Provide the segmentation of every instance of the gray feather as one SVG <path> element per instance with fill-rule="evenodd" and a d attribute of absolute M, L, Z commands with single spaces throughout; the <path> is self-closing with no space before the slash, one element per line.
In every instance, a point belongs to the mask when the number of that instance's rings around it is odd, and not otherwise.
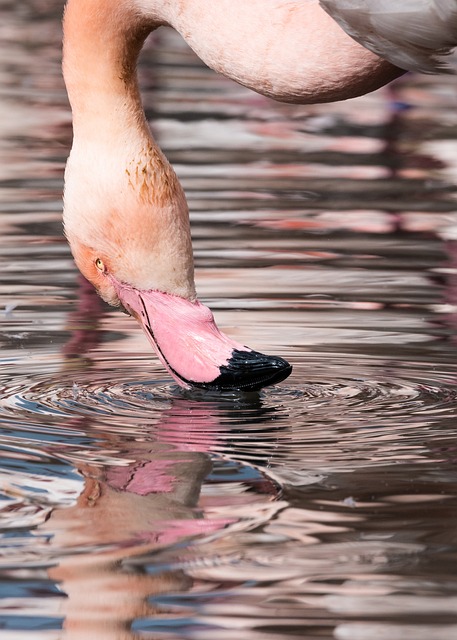
<path fill-rule="evenodd" d="M 428 73 L 445 72 L 455 72 L 457 68 L 457 56 L 454 50 L 457 45 L 457 0 L 320 0 L 321 5 L 351 37 L 368 49 L 399 67 L 405 69 Z"/>

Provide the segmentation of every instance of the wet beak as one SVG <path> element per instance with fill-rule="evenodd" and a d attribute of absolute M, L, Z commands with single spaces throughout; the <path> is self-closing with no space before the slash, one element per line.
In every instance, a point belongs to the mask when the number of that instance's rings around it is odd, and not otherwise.
<path fill-rule="evenodd" d="M 130 286 L 114 281 L 115 286 L 121 303 L 130 314 L 137 318 L 161 361 L 179 385 L 189 388 L 194 387 L 228 391 L 233 390 L 255 391 L 283 380 L 289 376 L 292 370 L 291 364 L 279 357 L 264 355 L 234 341 L 219 331 L 210 310 L 197 301 L 190 301 L 180 297 L 152 290 L 140 291 Z"/>

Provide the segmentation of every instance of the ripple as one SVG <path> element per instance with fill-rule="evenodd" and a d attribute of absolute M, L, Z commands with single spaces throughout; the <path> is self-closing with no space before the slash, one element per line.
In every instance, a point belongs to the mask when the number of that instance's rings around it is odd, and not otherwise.
<path fill-rule="evenodd" d="M 275 408 L 279 410 L 299 405 L 302 410 L 318 411 L 337 407 L 343 412 L 369 412 L 387 410 L 390 417 L 433 412 L 454 411 L 457 397 L 457 386 L 452 374 L 436 372 L 432 375 L 420 369 L 407 369 L 404 376 L 385 374 L 381 377 L 376 370 L 380 365 L 375 360 L 367 363 L 357 377 L 346 375 L 334 377 L 339 364 L 329 361 L 325 367 L 319 358 L 319 371 L 314 381 L 308 373 L 306 382 L 299 383 L 295 374 L 296 386 L 284 385 L 268 388 L 259 393 L 217 393 L 213 391 L 183 390 L 175 384 L 161 378 L 146 379 L 146 375 L 142 377 L 142 366 L 125 366 L 116 372 L 117 380 L 113 378 L 109 362 L 103 363 L 105 371 L 99 372 L 89 380 L 80 380 L 77 376 L 65 374 L 53 379 L 49 374 L 15 375 L 14 379 L 0 378 L 0 416 L 26 414 L 66 417 L 85 414 L 94 415 L 101 420 L 105 416 L 127 417 L 133 420 L 148 418 L 173 406 L 191 409 L 197 408 L 231 412 L 233 418 L 250 416 L 262 416 L 262 409 Z M 307 370 L 316 367 L 317 362 L 307 361 Z"/>
<path fill-rule="evenodd" d="M 100 370 L 81 376 L 69 371 L 53 378 L 47 373 L 20 375 L 0 383 L 0 421 L 7 426 L 11 420 L 15 432 L 32 432 L 35 440 L 54 434 L 55 439 L 68 446 L 73 441 L 80 443 L 84 435 L 96 438 L 108 434 L 139 436 L 156 439 L 181 449 L 185 448 L 228 456 L 232 459 L 264 469 L 269 474 L 275 475 L 285 459 L 289 460 L 288 480 L 298 472 L 300 482 L 307 482 L 304 462 L 314 478 L 330 465 L 337 465 L 337 469 L 391 462 L 405 456 L 419 460 L 428 450 L 427 443 L 433 433 L 436 442 L 445 447 L 451 437 L 450 426 L 456 415 L 457 388 L 453 370 L 433 370 L 423 363 L 390 367 L 382 360 L 368 358 L 360 365 L 315 355 L 302 364 L 298 363 L 289 384 L 266 389 L 258 394 L 233 393 L 225 394 L 185 391 L 160 376 L 151 375 L 146 362 L 131 362 L 114 372 L 111 361 L 99 363 Z"/>
<path fill-rule="evenodd" d="M 392 403 L 401 402 L 402 407 L 410 401 L 426 407 L 443 404 L 451 406 L 457 396 L 457 387 L 451 375 L 437 372 L 433 376 L 419 369 L 406 371 L 404 377 L 388 375 L 376 376 L 377 361 L 369 362 L 357 377 L 343 376 L 335 378 L 335 370 L 339 364 L 330 362 L 324 367 L 319 359 L 320 370 L 314 381 L 308 373 L 306 382 L 296 381 L 297 386 L 283 385 L 268 388 L 259 393 L 227 392 L 222 393 L 202 390 L 184 390 L 175 384 L 160 378 L 146 379 L 146 375 L 142 376 L 142 366 L 125 366 L 115 374 L 121 379 L 115 380 L 109 370 L 110 362 L 102 363 L 107 372 L 100 372 L 89 381 L 82 381 L 72 375 L 63 375 L 54 380 L 47 373 L 28 375 L 15 375 L 13 379 L 0 379 L 0 407 L 4 412 L 11 408 L 37 413 L 46 412 L 71 415 L 79 411 L 95 411 L 100 414 L 118 412 L 134 417 L 135 413 L 163 407 L 168 402 L 178 401 L 231 407 L 292 402 L 334 401 L 346 406 L 366 407 L 371 411 L 371 403 L 381 401 Z M 307 369 L 314 369 L 316 362 L 307 361 Z M 322 380 L 326 373 L 329 380 Z"/>

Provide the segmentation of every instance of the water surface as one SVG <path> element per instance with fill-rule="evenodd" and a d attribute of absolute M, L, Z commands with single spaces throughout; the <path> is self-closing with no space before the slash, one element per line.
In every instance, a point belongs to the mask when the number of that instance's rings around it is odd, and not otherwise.
<path fill-rule="evenodd" d="M 408 76 L 369 96 L 333 105 L 301 107 L 276 104 L 215 75 L 201 64 L 174 33 L 162 30 L 151 38 L 142 57 L 140 75 L 147 113 L 155 134 L 183 181 L 191 209 L 199 295 L 214 310 L 220 326 L 237 341 L 290 359 L 295 371 L 286 382 L 257 394 L 220 396 L 180 391 L 163 370 L 134 322 L 101 302 L 76 271 L 61 229 L 62 171 L 71 140 L 70 116 L 60 72 L 60 2 L 31 0 L 26 3 L 0 2 L 1 29 L 0 50 L 0 523 L 0 628 L 5 639 L 166 639 L 277 640 L 289 637 L 349 640 L 451 640 L 457 636 L 456 425 L 457 220 L 455 210 L 457 111 L 454 78 Z"/>

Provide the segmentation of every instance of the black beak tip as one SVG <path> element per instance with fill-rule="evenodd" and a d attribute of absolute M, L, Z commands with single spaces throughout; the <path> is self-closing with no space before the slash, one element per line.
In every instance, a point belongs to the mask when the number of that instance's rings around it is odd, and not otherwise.
<path fill-rule="evenodd" d="M 292 367 L 285 359 L 275 356 L 270 356 L 254 351 L 250 351 L 234 350 L 230 359 L 227 364 L 220 367 L 220 375 L 211 382 L 198 385 L 204 388 L 223 391 L 258 391 L 264 387 L 279 383 L 288 377 L 292 371 Z"/>

